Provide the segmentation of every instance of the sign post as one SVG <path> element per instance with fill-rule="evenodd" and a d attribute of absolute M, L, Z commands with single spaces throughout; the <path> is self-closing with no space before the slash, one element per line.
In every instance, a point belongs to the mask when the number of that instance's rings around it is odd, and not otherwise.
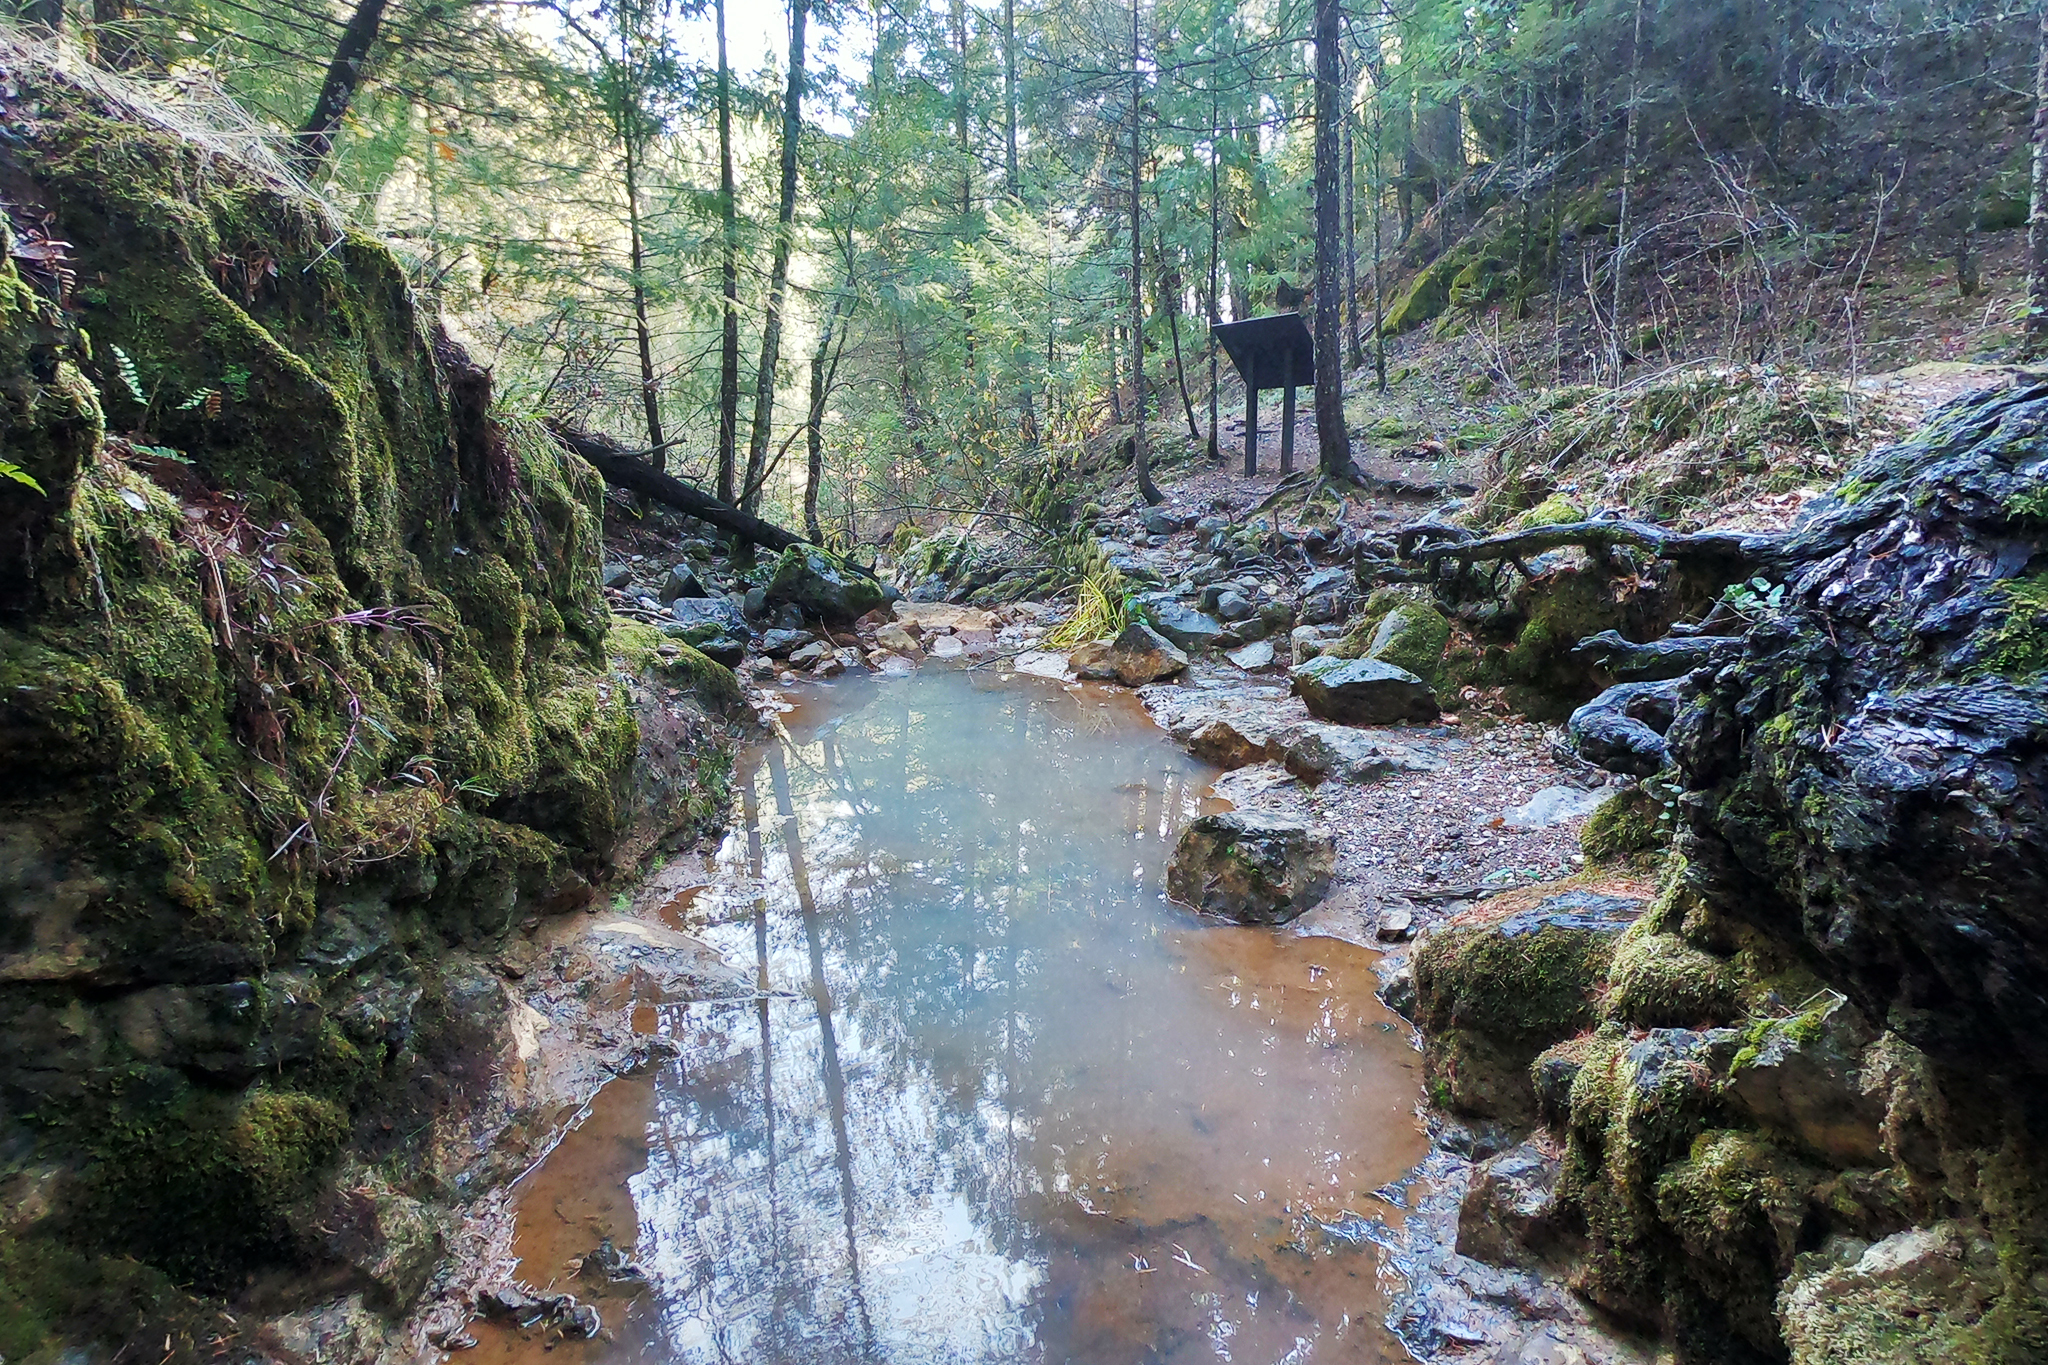
<path fill-rule="evenodd" d="M 1260 389 L 1282 389 L 1281 472 L 1292 473 L 1295 438 L 1296 393 L 1298 386 L 1314 384 L 1315 369 L 1313 340 L 1301 315 L 1291 312 L 1213 325 L 1212 332 L 1230 358 L 1246 387 L 1245 444 L 1245 474 L 1256 475 L 1259 436 L 1258 397 Z"/>

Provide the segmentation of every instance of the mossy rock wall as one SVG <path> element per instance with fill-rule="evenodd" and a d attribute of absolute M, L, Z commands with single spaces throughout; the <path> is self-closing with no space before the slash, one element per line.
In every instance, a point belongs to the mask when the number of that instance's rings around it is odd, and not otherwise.
<path fill-rule="evenodd" d="M 600 481 L 535 425 L 492 414 L 488 378 L 419 306 L 399 262 L 261 162 L 230 157 L 21 55 L 0 167 L 8 208 L 0 245 L 56 241 L 61 247 L 0 252 L 0 446 L 36 485 L 0 479 L 0 1032 L 0 1179 L 31 1171 L 54 1193 L 0 1236 L 0 1354 L 25 1357 L 76 1323 L 52 1283 L 111 1283 L 109 1253 L 203 1290 L 315 1254 L 310 1206 L 329 1168 L 455 1033 L 486 1044 L 505 997 L 490 977 L 455 992 L 442 967 L 454 948 L 488 946 L 528 915 L 583 903 L 648 803 L 633 683 L 606 655 L 610 620 L 598 592 Z M 699 793 L 672 791 L 656 802 L 664 815 L 711 816 Z M 402 1142 L 378 1138 L 391 1181 L 413 1179 Z M 678 764 L 720 743 L 696 731 L 669 739 Z M 696 690 L 734 690 L 723 669 Z"/>

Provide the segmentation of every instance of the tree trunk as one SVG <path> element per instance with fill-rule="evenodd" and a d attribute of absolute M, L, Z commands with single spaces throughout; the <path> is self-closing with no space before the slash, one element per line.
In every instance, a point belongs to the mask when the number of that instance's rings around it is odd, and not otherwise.
<path fill-rule="evenodd" d="M 1637 106 L 1640 94 L 1640 63 L 1644 0 L 1635 0 L 1630 65 L 1628 105 L 1625 117 L 1625 136 L 1610 311 L 1610 360 L 1614 383 L 1618 388 L 1627 351 L 1623 335 L 1624 325 L 1622 312 L 1628 247 L 1629 220 L 1638 138 Z M 2037 135 L 2036 154 L 2037 175 L 2040 167 L 2040 143 Z"/>
<path fill-rule="evenodd" d="M 1314 21 L 1315 59 L 1314 165 L 1315 169 L 1315 402 L 1320 468 L 1325 477 L 1346 477 L 1352 465 L 1343 406 L 1343 372 L 1339 324 L 1341 239 L 1339 205 L 1342 184 L 1339 162 L 1339 54 L 1341 0 L 1316 0 Z"/>
<path fill-rule="evenodd" d="M 789 68 L 785 91 L 780 150 L 780 195 L 768 293 L 764 309 L 763 337 L 744 485 L 741 496 L 741 508 L 750 512 L 757 508 L 766 472 L 767 452 L 771 434 L 776 369 L 778 364 L 784 301 L 792 244 L 798 173 L 798 146 L 802 128 L 801 105 L 804 87 L 805 32 L 809 0 L 790 0 Z"/>
<path fill-rule="evenodd" d="M 1016 88 L 1015 25 L 1015 0 L 1004 0 L 1002 33 L 1004 68 L 1005 128 L 1005 174 L 1007 194 L 1014 199 L 1022 197 L 1017 143 L 1018 121 Z"/>
<path fill-rule="evenodd" d="M 2023 349 L 2030 358 L 2048 354 L 2048 0 L 2040 0 L 2036 69 L 2035 106 L 2032 130 L 2031 187 L 2028 226 L 2028 282 Z"/>
<path fill-rule="evenodd" d="M 1147 443 L 1144 350 L 1145 331 L 1142 298 L 1142 101 L 1143 85 L 1140 19 L 1140 0 L 1131 0 L 1132 54 L 1130 204 L 1131 257 L 1130 262 L 1133 405 L 1135 415 L 1133 461 L 1136 482 L 1141 495 L 1148 504 L 1157 504 L 1165 500 L 1152 481 Z"/>
<path fill-rule="evenodd" d="M 722 226 L 722 323 L 718 409 L 717 480 L 718 497 L 727 502 L 734 501 L 737 478 L 737 410 L 739 398 L 738 238 L 731 127 L 732 105 L 731 78 L 726 45 L 725 0 L 716 0 L 717 84 L 717 108 L 720 163 L 720 199 Z"/>
<path fill-rule="evenodd" d="M 734 507 L 670 475 L 654 469 L 636 452 L 627 450 L 609 437 L 549 422 L 549 429 L 570 449 L 594 467 L 608 483 L 665 504 L 722 529 L 751 544 L 777 550 L 802 543 L 804 538 Z"/>
<path fill-rule="evenodd" d="M 1218 279 L 1220 248 L 1220 152 L 1218 140 L 1219 98 L 1212 84 L 1209 127 L 1210 175 L 1210 242 L 1208 280 L 1208 309 L 1211 332 L 1208 345 L 1209 375 L 1209 404 L 1208 455 L 1214 461 L 1222 458 L 1219 440 L 1220 386 L 1219 346 L 1213 329 L 1221 322 Z"/>
<path fill-rule="evenodd" d="M 1183 285 L 1178 273 L 1165 270 L 1164 264 L 1165 248 L 1161 242 L 1158 248 L 1162 259 L 1159 289 L 1162 305 L 1168 321 L 1174 356 L 1175 376 L 1178 391 L 1182 400 L 1191 443 L 1202 440 L 1187 383 L 1178 321 Z"/>
<path fill-rule="evenodd" d="M 376 40 L 388 0 L 359 0 L 344 29 L 320 91 L 304 126 L 296 135 L 292 158 L 301 175 L 309 179 L 317 175 L 330 155 L 335 136 L 358 89 L 370 51 Z M 61 0 L 48 0 L 48 7 L 55 8 L 61 17 Z"/>
<path fill-rule="evenodd" d="M 1343 169 L 1344 317 L 1347 323 L 1349 365 L 1354 368 L 1364 364 L 1363 344 L 1358 305 L 1359 295 L 1357 271 L 1356 224 L 1356 162 L 1354 101 L 1357 82 L 1349 63 L 1344 63 L 1343 100 Z"/>
<path fill-rule="evenodd" d="M 638 197 L 637 131 L 630 126 L 631 112 L 621 110 L 624 156 L 624 185 L 627 201 L 632 302 L 640 373 L 641 396 L 651 462 L 657 471 L 666 470 L 667 450 L 660 413 L 659 393 L 654 369 L 644 272 L 644 252 Z"/>

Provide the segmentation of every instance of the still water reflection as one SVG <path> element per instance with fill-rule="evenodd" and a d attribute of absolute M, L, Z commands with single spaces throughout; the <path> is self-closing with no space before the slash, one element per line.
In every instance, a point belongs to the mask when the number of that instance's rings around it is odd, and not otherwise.
<path fill-rule="evenodd" d="M 954 673 L 855 691 L 838 715 L 795 715 L 789 744 L 766 747 L 742 772 L 743 820 L 720 851 L 720 883 L 696 903 L 703 937 L 759 975 L 760 1001 L 658 1005 L 646 1022 L 681 1046 L 680 1060 L 640 1083 L 614 1082 L 591 1118 L 522 1190 L 521 1273 L 538 1286 L 603 1233 L 635 1247 L 652 1292 L 597 1300 L 617 1340 L 557 1348 L 587 1359 L 707 1362 L 1393 1361 L 1407 1358 L 1380 1328 L 1380 1256 L 1360 1230 L 1394 1208 L 1374 1193 L 1421 1158 L 1414 1052 L 1371 992 L 1370 953 L 1339 941 L 1204 924 L 1164 899 L 1161 869 L 1181 826 L 1201 809 L 1213 774 L 1164 741 L 1128 700 L 1034 683 L 1005 688 Z M 484 1354 L 519 1353 L 495 1339 Z"/>

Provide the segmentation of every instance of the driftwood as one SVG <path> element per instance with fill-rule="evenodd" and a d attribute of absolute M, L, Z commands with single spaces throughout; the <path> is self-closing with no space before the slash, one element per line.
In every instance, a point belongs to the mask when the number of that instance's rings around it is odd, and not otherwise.
<path fill-rule="evenodd" d="M 777 550 L 808 543 L 807 538 L 733 507 L 691 485 L 653 468 L 632 451 L 606 436 L 551 422 L 549 428 L 565 445 L 592 465 L 609 484 L 640 494 L 725 530 L 746 542 Z"/>

